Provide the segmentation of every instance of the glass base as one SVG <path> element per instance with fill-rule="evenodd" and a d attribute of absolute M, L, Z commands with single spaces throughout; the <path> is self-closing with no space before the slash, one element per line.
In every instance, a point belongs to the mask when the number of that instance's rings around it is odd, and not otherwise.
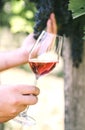
<path fill-rule="evenodd" d="M 34 120 L 33 118 L 29 116 L 21 117 L 23 116 L 18 116 L 16 117 L 12 120 L 17 121 L 15 122 L 22 124 L 20 125 L 24 125 L 31 126 L 36 124 L 35 118 Z"/>

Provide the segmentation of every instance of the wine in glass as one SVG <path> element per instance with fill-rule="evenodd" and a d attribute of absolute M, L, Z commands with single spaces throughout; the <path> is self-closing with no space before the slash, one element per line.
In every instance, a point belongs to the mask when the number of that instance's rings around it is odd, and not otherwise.
<path fill-rule="evenodd" d="M 47 74 L 52 70 L 54 69 L 57 63 L 59 63 L 59 61 L 62 45 L 63 41 L 63 37 L 58 35 L 54 34 L 44 31 L 42 31 L 41 35 L 39 37 L 33 47 L 30 53 L 28 58 L 28 62 L 33 72 L 34 72 L 36 81 L 35 84 L 36 86 L 36 83 L 39 77 L 45 74 Z M 15 118 L 16 121 L 22 124 L 28 125 L 28 126 L 36 124 L 36 123 L 35 119 L 31 117 L 27 114 L 27 110 L 23 112 L 21 112 L 19 116 Z"/>
<path fill-rule="evenodd" d="M 38 39 L 36 43 L 32 49 L 29 55 L 28 61 L 31 68 L 35 75 L 36 79 L 37 82 L 37 79 L 41 76 L 45 74 L 47 74 L 52 70 L 54 69 L 57 63 L 59 63 L 59 59 L 62 47 L 63 39 L 63 37 L 58 35 L 54 34 L 44 31 L 43 31 Z"/>

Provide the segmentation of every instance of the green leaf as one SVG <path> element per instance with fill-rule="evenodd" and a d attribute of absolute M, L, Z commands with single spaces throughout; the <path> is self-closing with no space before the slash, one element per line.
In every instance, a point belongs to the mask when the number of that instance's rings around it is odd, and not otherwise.
<path fill-rule="evenodd" d="M 74 19 L 79 17 L 83 15 L 85 15 L 85 0 L 70 0 L 69 9 L 72 10 L 72 14 Z"/>

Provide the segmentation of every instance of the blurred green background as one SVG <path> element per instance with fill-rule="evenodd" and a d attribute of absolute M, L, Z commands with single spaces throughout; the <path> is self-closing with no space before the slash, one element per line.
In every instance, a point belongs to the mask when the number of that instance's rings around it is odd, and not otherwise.
<path fill-rule="evenodd" d="M 19 47 L 23 41 L 24 37 L 28 34 L 32 32 L 33 32 L 34 23 L 35 19 L 35 18 L 34 14 L 35 16 L 36 9 L 33 3 L 29 2 L 29 0 L 1 0 L 0 3 L 0 34 L 3 35 L 2 42 L 0 42 L 0 44 L 1 44 L 5 45 L 7 49 L 9 49 L 15 47 Z M 4 37 L 6 40 L 6 36 L 7 34 L 10 35 L 10 40 L 8 41 L 8 38 L 7 40 L 9 43 L 14 37 L 14 42 L 11 42 L 11 45 L 7 45 L 10 43 L 7 44 L 7 42 L 5 44 Z M 22 68 L 26 70 L 28 70 L 28 66 L 26 65 L 22 66 L 19 66 Z"/>
<path fill-rule="evenodd" d="M 5 26 L 10 28 L 13 34 L 14 33 L 20 33 L 18 32 L 22 33 L 20 32 L 25 33 L 29 33 L 33 31 L 34 19 L 34 14 L 36 10 L 36 9 L 33 3 L 29 2 L 29 0 L 24 0 L 26 1 L 22 0 L 1 0 L 0 3 L 0 23 L 1 27 L 4 27 Z"/>

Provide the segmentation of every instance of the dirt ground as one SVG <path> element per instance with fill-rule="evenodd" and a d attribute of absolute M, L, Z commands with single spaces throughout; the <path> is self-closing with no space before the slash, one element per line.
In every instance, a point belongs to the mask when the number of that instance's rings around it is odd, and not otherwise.
<path fill-rule="evenodd" d="M 15 121 L 10 121 L 7 123 L 6 124 L 6 130 L 29 130 L 27 129 L 32 130 L 64 130 L 64 122 L 63 124 L 64 118 L 64 91 L 63 93 L 64 87 L 63 89 L 64 85 L 63 78 L 59 78 L 54 76 L 55 75 L 50 74 L 49 75 L 43 76 L 38 80 L 37 85 L 40 89 L 40 94 L 38 98 L 39 98 L 39 100 L 37 104 L 32 106 L 28 109 L 28 114 L 33 117 L 34 117 L 36 121 L 36 125 L 30 127 L 18 125 L 18 123 L 13 122 Z M 1 84 L 33 84 L 34 80 L 34 76 L 33 73 L 29 73 L 20 69 L 16 68 L 12 68 L 14 69 L 10 69 L 1 73 L 0 77 L 1 81 Z M 15 125 L 16 123 L 16 127 L 15 129 Z"/>

